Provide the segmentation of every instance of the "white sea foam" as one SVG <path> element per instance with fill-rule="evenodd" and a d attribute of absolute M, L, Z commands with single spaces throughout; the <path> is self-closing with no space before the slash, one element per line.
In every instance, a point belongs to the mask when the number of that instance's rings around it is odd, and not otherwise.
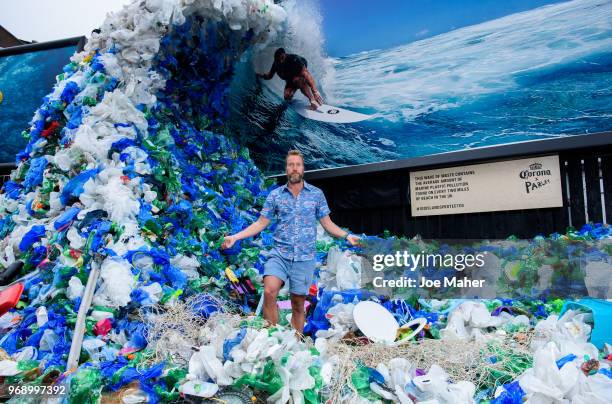
<path fill-rule="evenodd" d="M 543 69 L 566 65 L 587 56 L 610 51 L 612 47 L 612 2 L 600 0 L 576 0 L 542 7 L 467 27 L 391 49 L 369 51 L 334 60 L 335 76 L 325 82 L 328 96 L 333 104 L 375 109 L 390 121 L 406 121 L 430 112 L 458 107 L 474 100 L 480 96 L 508 91 L 518 87 L 517 76 Z"/>
<path fill-rule="evenodd" d="M 327 57 L 324 51 L 325 38 L 322 29 L 322 17 L 316 0 L 289 0 L 282 3 L 287 15 L 284 25 L 284 31 L 282 36 L 277 37 L 277 39 L 264 49 L 258 49 L 253 56 L 252 64 L 257 72 L 268 72 L 273 62 L 273 54 L 278 47 L 282 47 L 289 53 L 296 53 L 304 57 L 308 63 L 308 68 L 318 84 L 320 92 L 324 93 L 330 82 L 333 82 L 333 61 Z M 278 95 L 282 94 L 285 83 L 276 76 L 268 84 Z"/>

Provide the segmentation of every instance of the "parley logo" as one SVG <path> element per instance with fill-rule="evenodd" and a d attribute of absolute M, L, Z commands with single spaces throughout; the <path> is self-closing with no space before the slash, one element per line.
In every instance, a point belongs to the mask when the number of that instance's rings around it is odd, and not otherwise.
<path fill-rule="evenodd" d="M 523 170 L 519 173 L 519 177 L 525 181 L 525 188 L 527 194 L 535 190 L 543 187 L 551 182 L 550 178 L 542 178 L 545 177 L 549 177 L 552 175 L 549 169 L 543 169 L 542 164 L 538 162 L 535 162 L 529 165 L 529 169 Z"/>

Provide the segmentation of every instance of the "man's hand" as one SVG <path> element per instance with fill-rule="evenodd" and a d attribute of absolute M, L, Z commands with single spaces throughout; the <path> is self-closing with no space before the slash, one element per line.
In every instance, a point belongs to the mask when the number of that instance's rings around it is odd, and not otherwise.
<path fill-rule="evenodd" d="M 356 246 L 360 245 L 361 241 L 360 237 L 359 237 L 355 235 L 349 235 L 346 239 L 348 243 L 352 245 L 352 246 Z"/>
<path fill-rule="evenodd" d="M 260 216 L 257 221 L 256 221 L 250 225 L 245 229 L 233 235 L 225 236 L 221 245 L 221 249 L 227 249 L 232 247 L 237 241 L 249 238 L 254 236 L 259 233 L 270 224 L 270 220 L 263 216 Z"/>
<path fill-rule="evenodd" d="M 226 249 L 230 248 L 234 245 L 237 240 L 237 239 L 235 236 L 231 235 L 225 237 L 221 246 L 221 249 Z"/>

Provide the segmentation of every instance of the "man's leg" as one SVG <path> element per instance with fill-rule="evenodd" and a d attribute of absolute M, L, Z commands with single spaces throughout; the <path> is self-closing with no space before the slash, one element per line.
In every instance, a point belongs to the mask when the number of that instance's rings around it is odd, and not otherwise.
<path fill-rule="evenodd" d="M 310 87 L 303 76 L 299 76 L 293 79 L 293 85 L 299 88 L 303 94 L 307 97 L 310 103 L 310 109 L 316 110 L 319 106 L 312 92 Z"/>
<path fill-rule="evenodd" d="M 307 84 L 310 88 L 316 101 L 320 104 L 323 104 L 323 100 L 318 91 L 313 77 L 309 71 L 305 66 L 302 71 L 302 75 L 304 78 Z"/>
<path fill-rule="evenodd" d="M 304 306 L 306 295 L 291 294 L 291 301 L 292 311 L 291 324 L 294 329 L 301 334 L 303 333 L 305 318 Z"/>
<path fill-rule="evenodd" d="M 264 319 L 268 321 L 273 325 L 277 324 L 279 319 L 278 309 L 277 302 L 277 297 L 280 290 L 283 284 L 283 280 L 273 275 L 266 275 L 264 278 L 264 296 L 263 313 Z"/>
<path fill-rule="evenodd" d="M 291 101 L 294 95 L 297 90 L 297 87 L 295 87 L 287 83 L 284 90 L 284 100 L 288 102 Z"/>
<path fill-rule="evenodd" d="M 293 262 L 289 275 L 292 312 L 291 324 L 294 329 L 301 334 L 303 332 L 305 320 L 304 304 L 310 288 L 313 279 L 313 275 L 316 267 L 316 260 L 312 260 L 308 261 L 303 261 Z"/>

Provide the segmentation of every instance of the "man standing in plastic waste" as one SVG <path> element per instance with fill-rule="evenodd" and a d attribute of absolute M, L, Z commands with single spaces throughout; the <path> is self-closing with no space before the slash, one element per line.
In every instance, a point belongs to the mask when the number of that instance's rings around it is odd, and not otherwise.
<path fill-rule="evenodd" d="M 275 51 L 274 58 L 274 62 L 269 72 L 266 74 L 257 73 L 257 77 L 269 80 L 273 78 L 274 74 L 278 74 L 279 77 L 286 82 L 284 93 L 284 97 L 285 101 L 290 101 L 298 89 L 307 97 L 310 103 L 310 108 L 315 110 L 324 102 L 318 91 L 314 80 L 307 67 L 307 60 L 301 56 L 294 54 L 287 54 L 283 48 L 279 48 Z"/>
<path fill-rule="evenodd" d="M 231 248 L 235 242 L 256 235 L 266 228 L 276 218 L 278 222 L 274 235 L 274 246 L 264 267 L 264 295 L 263 314 L 265 319 L 273 324 L 278 323 L 279 316 L 276 299 L 281 288 L 288 280 L 291 297 L 292 313 L 291 323 L 295 330 L 302 334 L 305 320 L 304 305 L 316 266 L 315 250 L 316 236 L 316 224 L 318 220 L 324 229 L 333 236 L 344 238 L 352 245 L 358 244 L 360 238 L 343 230 L 332 221 L 329 216 L 330 212 L 323 191 L 303 181 L 304 169 L 303 155 L 297 150 L 290 150 L 286 158 L 286 172 L 288 183 L 275 189 L 268 195 L 258 220 L 242 231 L 224 238 L 222 248 Z"/>

